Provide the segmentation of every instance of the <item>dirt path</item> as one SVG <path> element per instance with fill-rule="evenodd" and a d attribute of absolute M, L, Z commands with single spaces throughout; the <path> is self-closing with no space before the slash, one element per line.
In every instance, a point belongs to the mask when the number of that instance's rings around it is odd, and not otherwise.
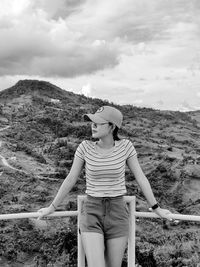
<path fill-rule="evenodd" d="M 4 156 L 0 155 L 0 160 L 4 166 L 5 166 L 16 171 L 22 172 L 26 173 L 25 172 L 14 167 L 10 165 Z M 3 131 L 9 128 L 10 128 L 10 126 L 6 126 L 6 127 L 0 129 L 0 131 Z M 0 139 L 0 149 L 1 147 L 3 143 Z"/>
<path fill-rule="evenodd" d="M 0 131 L 3 131 L 11 127 L 9 125 L 5 127 L 0 129 Z"/>
<path fill-rule="evenodd" d="M 0 154 L 0 162 L 5 166 L 11 169 L 22 173 L 29 174 L 29 173 L 23 170 L 19 169 L 16 168 L 10 165 L 7 160 L 4 156 Z M 36 177 L 41 180 L 56 181 L 56 182 L 60 180 L 59 178 L 53 178 L 45 177 L 41 175 L 37 175 L 35 172 L 35 177 Z M 5 130 L 9 128 L 11 126 L 7 126 L 1 129 L 0 128 L 0 132 Z M 3 143 L 4 142 L 0 140 L 0 148 L 2 147 Z M 1 176 L 3 172 L 0 172 L 0 176 Z"/>
<path fill-rule="evenodd" d="M 22 170 L 20 170 L 14 167 L 13 168 L 1 154 L 0 157 L 1 162 L 2 160 L 3 165 L 11 169 L 22 172 Z M 24 171 L 23 170 L 23 172 L 24 172 Z"/>

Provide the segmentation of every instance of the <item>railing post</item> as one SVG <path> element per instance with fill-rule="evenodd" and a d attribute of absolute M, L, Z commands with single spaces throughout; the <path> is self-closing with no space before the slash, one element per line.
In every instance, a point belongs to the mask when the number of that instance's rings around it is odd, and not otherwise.
<path fill-rule="evenodd" d="M 159 216 L 152 212 L 137 212 L 135 208 L 136 207 L 135 202 L 136 199 L 135 196 L 124 196 L 125 201 L 129 204 L 129 221 L 130 225 L 129 229 L 128 248 L 128 267 L 135 267 L 135 243 L 136 217 L 151 218 L 159 218 Z M 77 251 L 78 257 L 78 267 L 85 267 L 85 255 L 84 250 L 82 245 L 81 236 L 79 232 L 80 220 L 80 215 L 81 211 L 82 203 L 86 196 L 78 196 L 77 203 L 77 211 L 61 211 L 55 212 L 47 216 L 52 218 L 55 217 L 78 216 L 77 221 L 77 236 L 78 242 L 77 246 L 78 252 Z M 38 212 L 30 212 L 28 213 L 22 213 L 4 214 L 0 214 L 0 221 L 3 220 L 21 219 L 28 218 L 38 218 L 39 214 Z M 194 215 L 172 214 L 170 218 L 177 220 L 189 221 L 200 222 L 200 216 Z"/>
<path fill-rule="evenodd" d="M 78 244 L 77 248 L 78 246 L 78 267 L 85 267 L 85 255 L 84 250 L 82 245 L 81 236 L 79 231 L 80 221 L 80 215 L 81 211 L 82 203 L 84 199 L 84 196 L 78 196 L 78 202 L 77 200 L 78 206 L 77 204 L 78 211 L 77 226 Z"/>
<path fill-rule="evenodd" d="M 128 249 L 128 267 L 135 267 L 135 229 L 136 224 L 135 213 L 135 196 L 133 196 L 129 197 L 130 201 L 128 201 L 129 203 L 129 212 L 130 216 L 129 221 L 130 223 L 129 230 Z"/>

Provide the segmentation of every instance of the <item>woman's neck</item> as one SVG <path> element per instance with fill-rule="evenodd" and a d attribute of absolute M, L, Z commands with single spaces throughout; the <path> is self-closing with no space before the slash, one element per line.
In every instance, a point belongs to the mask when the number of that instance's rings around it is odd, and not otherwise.
<path fill-rule="evenodd" d="M 100 138 L 98 142 L 97 140 L 97 145 L 101 148 L 105 149 L 109 149 L 112 148 L 115 144 L 115 142 L 113 138 L 101 138 L 101 140 Z"/>

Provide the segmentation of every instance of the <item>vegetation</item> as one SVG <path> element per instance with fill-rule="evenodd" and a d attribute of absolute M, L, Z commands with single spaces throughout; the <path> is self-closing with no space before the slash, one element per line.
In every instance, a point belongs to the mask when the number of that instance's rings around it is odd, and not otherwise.
<path fill-rule="evenodd" d="M 0 154 L 8 160 L 10 164 L 18 170 L 7 168 L 0 160 L 0 203 L 1 213 L 30 212 L 49 204 L 63 180 L 69 171 L 73 160 L 74 153 L 79 143 L 85 138 L 90 139 L 91 133 L 87 123 L 82 121 L 82 115 L 87 112 L 92 112 L 101 106 L 109 104 L 118 107 L 124 113 L 124 126 L 119 133 L 121 137 L 129 138 L 135 145 L 140 163 L 150 182 L 157 199 L 162 206 L 178 213 L 200 214 L 200 201 L 198 187 L 200 190 L 200 169 L 198 157 L 199 151 L 199 124 L 194 113 L 186 113 L 139 108 L 130 105 L 118 106 L 99 99 L 93 99 L 65 91 L 47 82 L 25 80 L 6 90 L 0 92 L 0 117 L 2 121 L 1 128 L 11 126 L 0 133 L 1 149 Z M 0 265 L 19 266 L 48 266 L 76 266 L 77 248 L 77 237 L 76 218 L 69 219 L 50 219 L 39 223 L 35 220 L 0 221 Z M 170 267 L 197 267 L 200 260 L 200 235 L 198 223 L 181 222 L 176 224 L 154 219 L 139 219 L 136 231 L 136 256 L 137 266 Z M 143 195 L 132 175 L 127 168 L 126 172 L 127 182 L 127 190 L 129 195 L 137 195 L 137 210 L 146 210 L 147 206 Z M 85 189 L 85 178 L 83 172 L 78 182 L 59 209 L 76 210 L 76 194 L 83 194 Z M 122 266 L 127 266 L 126 254 Z"/>

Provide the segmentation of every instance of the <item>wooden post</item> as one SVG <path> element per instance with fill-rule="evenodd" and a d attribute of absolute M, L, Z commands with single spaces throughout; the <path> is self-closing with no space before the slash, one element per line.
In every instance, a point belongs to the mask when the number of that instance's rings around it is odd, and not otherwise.
<path fill-rule="evenodd" d="M 135 267 L 135 235 L 136 217 L 151 218 L 159 218 L 159 216 L 153 212 L 137 212 L 135 208 L 135 196 L 124 196 L 125 202 L 129 203 L 130 221 L 130 227 L 128 243 L 128 267 Z M 80 215 L 81 211 L 82 203 L 85 198 L 85 196 L 78 196 L 78 210 L 74 211 L 61 211 L 55 212 L 47 216 L 48 217 L 59 217 L 74 216 L 78 216 L 77 220 L 78 238 L 78 246 L 77 244 L 78 250 L 78 267 L 85 267 L 85 255 L 81 240 L 81 237 L 79 231 Z M 24 213 L 4 214 L 0 214 L 0 220 L 18 219 L 29 218 L 37 218 L 40 214 L 37 212 L 34 212 L 30 213 Z M 170 218 L 177 220 L 191 221 L 195 221 L 200 222 L 200 216 L 194 215 L 193 215 L 172 214 Z"/>
<path fill-rule="evenodd" d="M 77 237 L 78 243 L 78 247 L 77 245 L 78 251 L 78 267 L 85 267 L 85 255 L 81 239 L 81 236 L 79 231 L 80 221 L 80 216 L 82 205 L 84 203 L 82 203 L 85 197 L 83 196 L 78 196 L 78 210 L 77 227 L 77 231 L 78 239 Z"/>
<path fill-rule="evenodd" d="M 129 231 L 128 248 L 128 267 L 135 267 L 135 225 L 136 227 L 135 218 L 135 196 L 130 196 L 132 197 L 125 197 L 125 199 L 129 204 L 129 224 L 130 222 Z"/>

